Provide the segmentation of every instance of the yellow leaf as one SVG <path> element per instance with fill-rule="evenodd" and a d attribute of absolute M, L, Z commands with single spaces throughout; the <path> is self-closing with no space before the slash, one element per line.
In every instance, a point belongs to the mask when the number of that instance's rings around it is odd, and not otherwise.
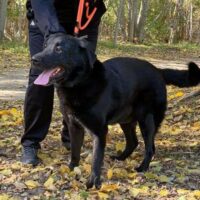
<path fill-rule="evenodd" d="M 109 169 L 107 172 L 107 177 L 109 180 L 112 179 L 113 175 L 113 169 Z"/>
<path fill-rule="evenodd" d="M 198 198 L 200 198 L 200 190 L 195 190 L 194 192 L 193 190 L 193 195 Z"/>
<path fill-rule="evenodd" d="M 70 171 L 69 167 L 65 165 L 61 165 L 59 170 L 62 176 L 64 176 L 66 174 L 70 173 Z"/>
<path fill-rule="evenodd" d="M 12 199 L 9 195 L 5 194 L 1 194 L 0 196 L 0 200 L 11 200 Z"/>
<path fill-rule="evenodd" d="M 115 148 L 117 152 L 119 151 L 123 151 L 124 147 L 124 143 L 120 142 L 117 142 Z"/>
<path fill-rule="evenodd" d="M 128 176 L 130 178 L 136 178 L 137 174 L 138 173 L 129 173 Z"/>
<path fill-rule="evenodd" d="M 21 113 L 15 108 L 11 108 L 10 111 L 11 114 L 15 116 L 15 115 L 19 115 Z"/>
<path fill-rule="evenodd" d="M 181 196 L 176 200 L 186 200 L 186 197 L 185 196 Z"/>
<path fill-rule="evenodd" d="M 163 183 L 168 183 L 169 182 L 169 178 L 167 176 L 163 175 L 162 175 L 158 177 L 158 181 L 162 182 Z"/>
<path fill-rule="evenodd" d="M 176 93 L 176 97 L 181 97 L 185 94 L 181 91 L 180 91 Z"/>
<path fill-rule="evenodd" d="M 147 193 L 149 192 L 149 187 L 145 186 L 141 186 L 139 189 L 142 191 L 140 192 Z"/>
<path fill-rule="evenodd" d="M 131 188 L 130 192 L 133 197 L 137 197 L 138 195 L 141 191 L 139 188 Z"/>
<path fill-rule="evenodd" d="M 98 195 L 100 199 L 100 200 L 109 199 L 109 195 L 105 193 L 99 191 L 98 194 Z"/>
<path fill-rule="evenodd" d="M 39 186 L 39 183 L 37 181 L 29 180 L 25 182 L 25 184 L 29 189 L 33 189 Z"/>
<path fill-rule="evenodd" d="M 56 188 L 54 185 L 54 181 L 53 177 L 50 176 L 44 184 L 44 187 L 49 190 L 55 190 Z"/>
<path fill-rule="evenodd" d="M 84 163 L 83 166 L 84 171 L 86 171 L 89 175 L 91 171 L 91 165 L 89 164 Z"/>
<path fill-rule="evenodd" d="M 22 168 L 22 164 L 18 162 L 14 163 L 11 165 L 11 167 L 12 169 L 17 170 L 21 169 Z"/>
<path fill-rule="evenodd" d="M 10 111 L 8 110 L 0 110 L 0 116 L 5 115 L 9 115 L 10 113 Z"/>
<path fill-rule="evenodd" d="M 157 175 L 152 173 L 147 172 L 144 174 L 146 178 L 151 179 L 157 179 L 159 177 Z"/>
<path fill-rule="evenodd" d="M 113 191 L 118 189 L 120 187 L 116 184 L 102 184 L 100 191 L 103 192 L 108 192 Z"/>
<path fill-rule="evenodd" d="M 49 154 L 42 153 L 41 151 L 38 151 L 38 156 L 42 161 L 45 165 L 51 165 L 52 164 L 54 159 L 51 158 Z"/>
<path fill-rule="evenodd" d="M 188 190 L 182 189 L 178 189 L 177 192 L 179 194 L 185 194 L 191 192 Z"/>
<path fill-rule="evenodd" d="M 124 169 L 120 168 L 117 168 L 113 169 L 113 176 L 115 176 L 117 178 L 126 178 L 128 175 L 127 171 Z"/>
<path fill-rule="evenodd" d="M 9 169 L 3 169 L 5 170 L 1 170 L 0 173 L 1 174 L 7 176 L 11 175 L 12 173 L 13 172 Z"/>
<path fill-rule="evenodd" d="M 169 194 L 168 190 L 164 189 L 160 190 L 159 194 L 163 197 L 168 195 Z"/>
<path fill-rule="evenodd" d="M 175 95 L 169 95 L 168 97 L 168 101 L 169 101 L 175 98 Z"/>

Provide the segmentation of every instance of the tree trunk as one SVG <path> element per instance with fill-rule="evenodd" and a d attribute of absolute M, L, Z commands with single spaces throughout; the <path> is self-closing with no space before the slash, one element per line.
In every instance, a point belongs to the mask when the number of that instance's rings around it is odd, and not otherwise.
<path fill-rule="evenodd" d="M 193 33 L 193 5 L 191 1 L 190 6 L 190 12 L 189 17 L 190 15 L 189 20 L 189 41 L 192 41 Z"/>
<path fill-rule="evenodd" d="M 149 5 L 149 0 L 142 0 L 141 3 L 140 10 L 138 15 L 137 24 L 137 36 L 139 41 L 143 41 L 144 39 L 144 29 L 147 16 Z"/>
<path fill-rule="evenodd" d="M 0 40 L 2 40 L 4 35 L 4 31 L 6 18 L 7 10 L 7 0 L 0 0 Z"/>
<path fill-rule="evenodd" d="M 134 38 L 136 37 L 137 28 L 137 24 L 138 10 L 138 0 L 129 0 L 129 26 L 128 31 L 129 35 L 128 39 L 130 42 L 134 42 Z"/>
<path fill-rule="evenodd" d="M 115 28 L 114 37 L 114 45 L 118 44 L 117 43 L 117 39 L 119 30 L 120 24 L 122 13 L 123 6 L 124 0 L 120 0 L 118 8 L 117 17 Z"/>
<path fill-rule="evenodd" d="M 129 0 L 128 3 L 128 41 L 132 41 L 133 33 L 133 27 L 132 12 L 132 0 Z"/>

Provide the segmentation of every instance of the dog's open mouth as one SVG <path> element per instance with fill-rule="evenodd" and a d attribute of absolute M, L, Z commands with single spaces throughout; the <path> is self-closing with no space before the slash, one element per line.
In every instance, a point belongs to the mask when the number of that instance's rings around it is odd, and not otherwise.
<path fill-rule="evenodd" d="M 49 84 L 52 79 L 56 79 L 60 78 L 63 74 L 64 73 L 64 69 L 61 67 L 57 67 L 55 68 L 50 70 L 46 70 L 42 72 L 34 82 L 34 84 L 39 85 L 45 86 L 49 85 Z"/>

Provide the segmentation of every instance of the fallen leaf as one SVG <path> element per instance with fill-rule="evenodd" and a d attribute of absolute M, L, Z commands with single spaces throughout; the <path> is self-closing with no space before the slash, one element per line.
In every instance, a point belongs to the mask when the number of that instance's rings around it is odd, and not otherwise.
<path fill-rule="evenodd" d="M 84 171 L 86 171 L 86 173 L 90 174 L 91 172 L 91 165 L 89 164 L 84 163 L 83 166 Z"/>
<path fill-rule="evenodd" d="M 5 170 L 1 170 L 0 173 L 1 174 L 7 176 L 11 175 L 12 173 L 13 172 L 9 169 L 3 169 Z"/>
<path fill-rule="evenodd" d="M 22 190 L 26 188 L 27 188 L 25 184 L 21 182 L 15 182 L 14 185 L 17 190 Z"/>
<path fill-rule="evenodd" d="M 54 184 L 54 180 L 52 176 L 50 176 L 44 184 L 44 187 L 49 190 L 56 190 L 56 188 Z"/>
<path fill-rule="evenodd" d="M 159 194 L 163 197 L 168 195 L 169 193 L 169 191 L 165 189 L 161 189 L 163 190 L 160 190 Z"/>
<path fill-rule="evenodd" d="M 175 96 L 177 97 L 181 97 L 185 94 L 181 91 L 180 91 L 178 92 L 177 92 Z"/>
<path fill-rule="evenodd" d="M 156 179 L 162 183 L 168 183 L 170 180 L 167 176 L 163 175 L 160 176 Z"/>
<path fill-rule="evenodd" d="M 133 197 L 137 197 L 138 195 L 141 191 L 139 188 L 132 188 L 131 187 L 130 192 Z"/>
<path fill-rule="evenodd" d="M 107 177 L 109 180 L 112 179 L 113 175 L 113 169 L 109 169 L 107 172 Z"/>
<path fill-rule="evenodd" d="M 200 198 L 200 190 L 195 190 L 194 192 L 193 190 L 193 195 L 198 198 Z"/>
<path fill-rule="evenodd" d="M 121 168 L 114 168 L 113 171 L 113 176 L 117 178 L 126 178 L 128 175 L 128 173 L 125 169 Z"/>
<path fill-rule="evenodd" d="M 151 179 L 158 179 L 158 176 L 157 175 L 152 173 L 147 172 L 144 174 L 146 178 Z"/>
<path fill-rule="evenodd" d="M 75 167 L 74 169 L 74 173 L 79 176 L 81 176 L 82 173 L 80 168 L 79 167 Z"/>
<path fill-rule="evenodd" d="M 100 191 L 103 192 L 108 192 L 116 190 L 119 188 L 119 185 L 115 184 L 102 184 Z"/>
<path fill-rule="evenodd" d="M 185 194 L 191 192 L 188 190 L 182 189 L 178 189 L 177 192 L 179 194 Z"/>
<path fill-rule="evenodd" d="M 109 195 L 103 192 L 100 192 L 99 190 L 98 195 L 101 200 L 104 200 L 109 199 Z"/>
<path fill-rule="evenodd" d="M 39 185 L 40 184 L 36 181 L 30 180 L 26 181 L 25 180 L 25 184 L 29 189 L 33 189 L 38 187 Z"/>
<path fill-rule="evenodd" d="M 5 194 L 1 194 L 0 196 L 0 200 L 11 200 L 12 199 L 9 195 Z"/>
<path fill-rule="evenodd" d="M 115 146 L 115 148 L 117 152 L 122 151 L 123 151 L 124 147 L 124 143 L 122 142 L 117 142 Z"/>
<path fill-rule="evenodd" d="M 66 174 L 70 173 L 70 170 L 68 166 L 66 165 L 61 165 L 59 170 L 62 176 L 64 176 Z"/>

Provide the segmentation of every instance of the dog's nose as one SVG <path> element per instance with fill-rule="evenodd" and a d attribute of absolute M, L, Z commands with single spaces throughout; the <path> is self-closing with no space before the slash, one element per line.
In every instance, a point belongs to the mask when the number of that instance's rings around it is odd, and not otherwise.
<path fill-rule="evenodd" d="M 32 64 L 36 66 L 40 64 L 40 59 L 34 56 L 31 58 L 31 60 Z"/>

